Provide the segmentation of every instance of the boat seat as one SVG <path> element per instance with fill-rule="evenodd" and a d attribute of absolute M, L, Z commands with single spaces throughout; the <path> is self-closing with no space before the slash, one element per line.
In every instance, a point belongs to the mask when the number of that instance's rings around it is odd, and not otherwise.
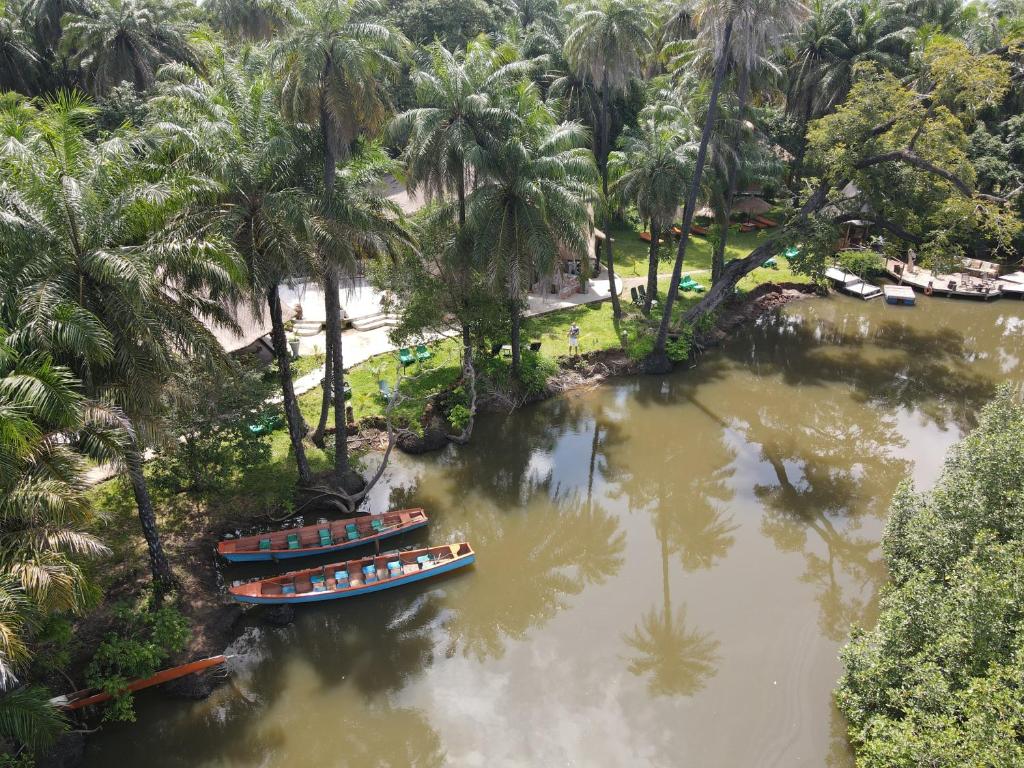
<path fill-rule="evenodd" d="M 401 565 L 400 561 L 396 560 L 387 563 L 388 575 L 390 577 L 394 577 L 401 574 Z"/>
<path fill-rule="evenodd" d="M 274 596 L 283 594 L 283 590 L 282 585 L 272 582 L 267 582 L 261 585 L 261 594 L 263 595 Z"/>
<path fill-rule="evenodd" d="M 333 542 L 331 534 L 329 529 L 319 529 L 320 546 L 330 546 Z"/>
<path fill-rule="evenodd" d="M 286 595 L 291 594 L 296 594 L 296 587 L 292 584 L 286 584 L 281 587 L 281 593 Z"/>
<path fill-rule="evenodd" d="M 346 585 L 349 579 L 349 575 L 347 570 L 336 570 L 334 574 L 335 581 L 340 584 L 345 583 Z"/>
<path fill-rule="evenodd" d="M 382 520 L 378 519 L 373 519 L 371 522 L 371 526 L 375 532 L 379 532 L 384 529 L 384 524 Z"/>
<path fill-rule="evenodd" d="M 307 593 L 313 591 L 313 582 L 307 577 L 298 577 L 295 581 L 295 591 L 298 593 Z"/>
<path fill-rule="evenodd" d="M 263 551 L 264 550 L 271 550 L 271 540 L 268 538 L 264 538 L 259 540 L 259 550 Z"/>
<path fill-rule="evenodd" d="M 297 534 L 288 534 L 287 541 L 288 549 L 291 550 L 299 549 L 300 547 L 299 539 Z"/>
<path fill-rule="evenodd" d="M 346 534 L 349 541 L 350 540 L 356 540 L 360 537 L 360 533 L 356 530 L 348 530 Z"/>

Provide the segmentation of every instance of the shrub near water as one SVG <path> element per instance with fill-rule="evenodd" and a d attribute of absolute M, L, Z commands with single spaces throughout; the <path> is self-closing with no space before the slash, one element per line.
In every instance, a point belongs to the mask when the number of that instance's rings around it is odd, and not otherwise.
<path fill-rule="evenodd" d="M 877 626 L 869 631 L 857 630 L 842 654 L 845 671 L 837 692 L 837 704 L 847 717 L 859 767 L 1024 766 L 1024 542 L 1024 409 L 1005 388 L 983 411 L 979 426 L 952 452 L 933 491 L 916 495 L 905 482 L 894 495 L 883 546 L 892 581 L 883 592 Z"/>

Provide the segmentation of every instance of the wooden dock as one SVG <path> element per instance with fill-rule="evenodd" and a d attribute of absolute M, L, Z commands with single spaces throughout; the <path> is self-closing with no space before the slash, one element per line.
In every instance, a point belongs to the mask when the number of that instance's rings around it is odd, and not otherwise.
<path fill-rule="evenodd" d="M 898 283 L 929 295 L 988 300 L 998 298 L 1002 293 L 1001 284 L 992 279 L 984 279 L 965 273 L 955 273 L 947 275 L 935 275 L 929 270 L 915 267 L 911 272 L 902 261 L 887 258 L 885 272 Z"/>
<path fill-rule="evenodd" d="M 837 267 L 831 267 L 825 271 L 825 276 L 832 281 L 837 290 L 867 300 L 883 296 L 882 290 L 877 286 L 867 282 L 855 274 Z"/>
<path fill-rule="evenodd" d="M 916 295 L 914 291 L 911 287 L 904 285 L 884 285 L 883 292 L 887 303 L 895 305 L 904 305 L 911 306 L 916 303 Z"/>
<path fill-rule="evenodd" d="M 1001 276 L 998 281 L 1002 294 L 1011 298 L 1024 298 L 1024 272 L 1019 271 Z"/>

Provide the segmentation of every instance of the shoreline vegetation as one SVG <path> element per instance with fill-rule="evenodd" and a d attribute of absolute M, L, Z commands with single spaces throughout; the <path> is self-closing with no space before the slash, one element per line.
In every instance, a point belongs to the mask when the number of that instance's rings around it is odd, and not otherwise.
<path fill-rule="evenodd" d="M 471 443 L 478 413 L 510 410 L 622 374 L 663 374 L 692 361 L 743 323 L 818 290 L 833 264 L 867 278 L 888 264 L 966 280 L 986 296 L 1024 251 L 1024 5 L 903 0 L 697 0 L 696 5 L 640 0 L 205 0 L 5 0 L 0 7 L 0 768 L 28 768 L 59 739 L 72 764 L 85 736 L 51 700 L 54 691 L 88 686 L 113 694 L 177 659 L 220 650 L 240 613 L 226 604 L 212 546 L 215 535 L 303 516 L 354 514 L 384 475 L 394 449 L 415 453 Z M 379 294 L 391 341 L 411 348 L 348 366 L 340 286 L 358 277 Z M 876 739 L 874 701 L 849 709 L 860 763 L 901 768 L 927 752 L 897 728 Z M 597 280 L 609 286 L 609 300 L 529 317 L 530 297 L 584 293 Z M 315 319 L 291 318 L 289 287 L 314 283 L 324 299 Z M 310 323 L 324 332 L 322 358 L 292 358 Z M 94 721 L 133 720 L 132 697 L 117 695 Z M 99 465 L 118 467 L 119 478 L 93 489 L 88 474 Z M 322 386 L 297 395 L 297 378 L 322 366 Z M 208 675 L 169 686 L 183 695 L 204 695 Z M 922 700 L 934 694 L 935 676 L 918 681 Z"/>

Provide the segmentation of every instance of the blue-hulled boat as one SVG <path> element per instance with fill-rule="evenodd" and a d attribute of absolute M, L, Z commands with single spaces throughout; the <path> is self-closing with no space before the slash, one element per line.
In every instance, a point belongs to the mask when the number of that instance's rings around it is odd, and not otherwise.
<path fill-rule="evenodd" d="M 226 540 L 218 543 L 218 553 L 230 562 L 247 562 L 281 560 L 326 554 L 389 538 L 426 526 L 429 520 L 422 507 L 392 511 L 376 515 L 369 515 Z"/>
<path fill-rule="evenodd" d="M 283 575 L 234 585 L 228 590 L 235 602 L 278 605 L 318 602 L 357 596 L 424 580 L 472 564 L 475 560 L 475 554 L 468 542 L 382 554 L 320 567 L 291 572 Z"/>

